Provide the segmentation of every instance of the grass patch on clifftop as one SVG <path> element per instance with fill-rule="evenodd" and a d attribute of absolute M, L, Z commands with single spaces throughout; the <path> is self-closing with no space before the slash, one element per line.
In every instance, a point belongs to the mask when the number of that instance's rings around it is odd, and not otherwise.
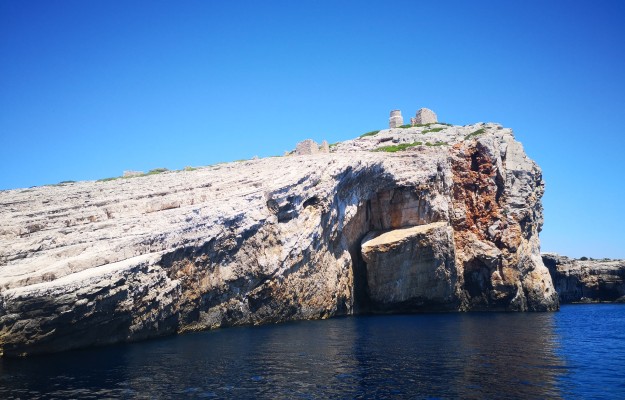
<path fill-rule="evenodd" d="M 405 128 L 422 127 L 428 127 L 428 128 L 433 125 L 437 125 L 452 126 L 454 125 L 448 123 L 442 122 L 434 122 L 436 123 L 418 124 L 412 125 L 408 124 L 402 125 L 397 128 L 402 128 L 407 129 Z M 434 132 L 437 132 L 446 128 L 442 127 L 438 127 L 440 128 L 433 128 L 428 131 Z M 422 132 L 426 134 L 426 131 Z"/>
<path fill-rule="evenodd" d="M 169 171 L 167 168 L 158 168 L 150 170 L 146 173 L 139 173 L 127 176 L 109 177 L 96 180 L 96 182 L 106 182 L 121 179 L 129 179 L 146 176 L 158 174 Z M 185 171 L 193 170 L 196 168 L 190 167 L 185 167 Z M 193 169 L 188 169 L 188 168 L 192 168 Z"/>
<path fill-rule="evenodd" d="M 434 143 L 426 142 L 425 145 L 428 146 L 440 146 L 449 144 L 447 142 L 439 141 Z"/>
<path fill-rule="evenodd" d="M 430 133 L 434 133 L 442 131 L 442 130 L 446 128 L 443 127 L 439 127 L 437 128 L 427 129 L 421 132 L 423 134 Z"/>
<path fill-rule="evenodd" d="M 149 171 L 145 174 L 145 176 L 150 175 L 160 174 L 161 173 L 166 172 L 169 170 L 166 168 L 157 168 Z"/>
<path fill-rule="evenodd" d="M 95 182 L 104 182 L 116 180 L 122 178 L 120 177 L 110 177 L 106 178 L 99 179 Z"/>
<path fill-rule="evenodd" d="M 402 144 L 386 146 L 380 147 L 372 151 L 383 152 L 389 152 L 391 153 L 405 150 L 408 148 L 421 145 L 424 144 L 421 142 L 415 142 L 411 143 L 402 143 Z"/>
<path fill-rule="evenodd" d="M 371 136 L 373 136 L 379 133 L 381 131 L 379 130 L 375 130 L 363 134 L 359 136 L 361 138 Z"/>
<path fill-rule="evenodd" d="M 464 139 L 466 140 L 472 137 L 474 137 L 482 134 L 485 133 L 485 129 L 483 128 L 481 128 L 467 135 L 466 135 Z"/>

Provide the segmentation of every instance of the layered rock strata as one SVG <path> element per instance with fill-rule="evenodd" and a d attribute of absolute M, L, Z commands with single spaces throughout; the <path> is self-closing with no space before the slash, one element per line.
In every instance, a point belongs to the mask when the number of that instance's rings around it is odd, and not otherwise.
<path fill-rule="evenodd" d="M 561 303 L 602 302 L 625 302 L 625 260 L 589 260 L 573 259 L 553 253 L 546 253 L 542 255 L 543 263 L 548 267 Z"/>
<path fill-rule="evenodd" d="M 323 318 L 373 311 L 402 311 L 435 309 L 460 310 L 555 310 L 559 302 L 539 253 L 538 233 L 541 227 L 543 182 L 540 168 L 528 158 L 510 130 L 494 124 L 443 126 L 436 133 L 425 127 L 384 130 L 375 135 L 339 143 L 327 154 L 269 158 L 104 182 L 85 182 L 0 192 L 0 351 L 6 356 L 40 353 L 234 325 L 271 323 L 290 320 Z M 371 151 L 403 143 L 412 145 L 402 152 Z"/>
<path fill-rule="evenodd" d="M 397 311 L 403 309 L 413 310 L 418 309 L 431 310 L 439 308 L 451 309 L 457 306 L 454 295 L 454 286 L 458 280 L 456 275 L 453 230 L 447 222 L 436 222 L 434 223 L 385 231 L 371 231 L 362 239 L 361 250 L 363 259 L 366 264 L 368 291 L 371 307 L 375 311 Z"/>

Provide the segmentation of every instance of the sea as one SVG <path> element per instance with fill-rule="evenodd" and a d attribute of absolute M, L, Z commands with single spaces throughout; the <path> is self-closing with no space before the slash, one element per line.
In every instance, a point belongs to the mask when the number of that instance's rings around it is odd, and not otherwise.
<path fill-rule="evenodd" d="M 625 304 L 592 304 L 588 305 L 564 305 L 558 313 L 450 313 L 360 316 L 252 327 L 237 327 L 152 340 L 143 342 L 72 351 L 57 354 L 0 360 L 0 399 L 7 399 L 190 399 L 219 398 L 246 399 L 520 399 L 625 399 Z"/>

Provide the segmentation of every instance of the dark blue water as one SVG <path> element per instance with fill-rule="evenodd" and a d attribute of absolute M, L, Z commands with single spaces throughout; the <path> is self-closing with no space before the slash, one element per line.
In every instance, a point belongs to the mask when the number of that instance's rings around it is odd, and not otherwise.
<path fill-rule="evenodd" d="M 355 317 L 257 327 L 233 328 L 145 342 L 21 359 L 9 359 L 0 361 L 0 398 L 269 398 L 584 398 L 625 398 L 625 305 L 578 305 L 563 307 L 559 313 L 497 313 L 441 314 Z"/>

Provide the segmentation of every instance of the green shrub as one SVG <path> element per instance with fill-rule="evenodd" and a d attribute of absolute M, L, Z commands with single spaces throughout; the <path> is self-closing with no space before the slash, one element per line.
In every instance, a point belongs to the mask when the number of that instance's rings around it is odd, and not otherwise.
<path fill-rule="evenodd" d="M 197 170 L 197 168 L 190 166 L 185 166 L 183 170 L 186 171 L 192 171 Z"/>
<path fill-rule="evenodd" d="M 446 145 L 449 143 L 445 142 L 439 141 L 434 143 L 426 142 L 425 145 L 428 146 L 439 146 Z"/>
<path fill-rule="evenodd" d="M 413 127 L 413 126 L 409 124 L 404 124 L 406 125 L 402 125 L 397 128 L 404 128 L 402 129 L 409 128 Z"/>
<path fill-rule="evenodd" d="M 166 168 L 157 168 L 149 171 L 145 174 L 145 176 L 150 175 L 160 174 L 161 173 L 166 172 L 169 170 Z"/>
<path fill-rule="evenodd" d="M 360 135 L 360 138 L 371 136 L 373 136 L 379 133 L 381 131 L 379 130 L 374 130 L 376 131 L 371 131 Z"/>
<path fill-rule="evenodd" d="M 391 153 L 405 150 L 408 148 L 421 145 L 424 144 L 421 142 L 415 142 L 411 143 L 404 143 L 396 145 L 384 146 L 376 149 L 373 151 L 382 152 L 391 152 Z"/>
<path fill-rule="evenodd" d="M 446 128 L 441 127 L 437 128 L 427 129 L 421 132 L 423 134 L 430 133 L 434 133 L 442 131 L 442 130 Z"/>
<path fill-rule="evenodd" d="M 104 182 L 116 180 L 122 178 L 120 177 L 108 177 L 110 178 L 105 178 L 99 179 L 95 182 Z"/>
<path fill-rule="evenodd" d="M 46 186 L 51 187 L 62 186 L 68 184 L 74 183 L 77 181 L 71 180 L 67 180 L 54 184 L 47 184 L 43 186 Z"/>
<path fill-rule="evenodd" d="M 466 135 L 464 139 L 466 140 L 472 137 L 474 137 L 482 134 L 485 133 L 485 129 L 483 128 L 481 128 L 467 135 Z"/>

